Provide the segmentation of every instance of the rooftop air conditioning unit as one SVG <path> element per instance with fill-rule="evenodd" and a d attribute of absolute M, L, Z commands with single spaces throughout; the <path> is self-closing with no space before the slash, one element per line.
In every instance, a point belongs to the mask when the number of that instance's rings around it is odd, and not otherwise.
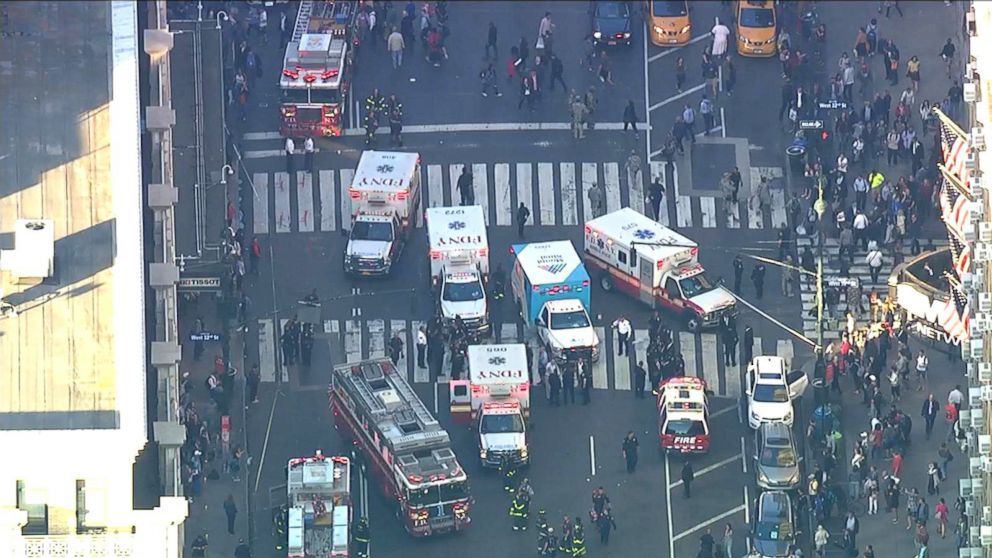
<path fill-rule="evenodd" d="M 986 292 L 981 292 L 979 295 L 979 311 L 985 313 L 992 312 L 992 293 Z"/>
<path fill-rule="evenodd" d="M 976 408 L 971 410 L 970 417 L 970 421 L 967 423 L 962 423 L 966 426 L 970 426 L 977 434 L 985 434 L 984 414 L 981 408 Z"/>
<path fill-rule="evenodd" d="M 963 98 L 965 102 L 972 103 L 977 102 L 979 98 L 979 92 L 980 90 L 977 83 L 973 82 L 966 82 L 963 86 Z"/>
<path fill-rule="evenodd" d="M 39 219 L 35 220 L 19 219 L 15 222 L 14 239 L 14 250 L 0 250 L 0 270 L 9 271 L 17 284 L 37 285 L 54 274 L 54 224 L 52 220 Z"/>
<path fill-rule="evenodd" d="M 982 457 L 970 457 L 969 460 L 969 472 L 970 476 L 975 477 L 979 476 L 983 473 L 982 464 Z M 984 521 L 984 509 L 983 511 L 983 523 L 989 523 L 986 521 Z"/>
<path fill-rule="evenodd" d="M 979 381 L 983 383 L 987 383 L 992 382 L 992 363 L 986 362 L 980 362 L 978 365 L 978 377 Z"/>
<path fill-rule="evenodd" d="M 984 151 L 986 146 L 985 141 L 983 129 L 982 127 L 973 127 L 971 130 L 970 142 L 973 147 L 981 151 Z"/>
<path fill-rule="evenodd" d="M 978 438 L 978 450 L 980 455 L 985 456 L 989 456 L 992 452 L 992 436 L 988 435 L 979 435 Z"/>
<path fill-rule="evenodd" d="M 978 167 L 978 154 L 972 149 L 968 149 L 965 158 L 965 165 L 966 169 L 971 170 L 976 170 Z"/>
<path fill-rule="evenodd" d="M 992 546 L 992 526 L 982 525 L 980 529 L 980 542 L 983 547 L 987 547 Z"/>
<path fill-rule="evenodd" d="M 966 499 L 971 498 L 973 493 L 972 486 L 970 478 L 963 478 L 959 480 L 959 496 Z"/>

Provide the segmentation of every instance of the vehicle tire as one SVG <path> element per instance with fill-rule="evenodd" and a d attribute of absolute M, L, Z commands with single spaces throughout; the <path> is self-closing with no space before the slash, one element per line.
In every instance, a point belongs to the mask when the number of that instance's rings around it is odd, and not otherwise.
<path fill-rule="evenodd" d="M 611 292 L 614 287 L 613 279 L 608 273 L 604 273 L 600 278 L 599 282 L 601 287 L 604 292 Z"/>
<path fill-rule="evenodd" d="M 700 332 L 702 328 L 702 323 L 698 316 L 694 313 L 689 312 L 685 316 L 685 320 L 686 326 L 688 331 L 695 334 Z"/>

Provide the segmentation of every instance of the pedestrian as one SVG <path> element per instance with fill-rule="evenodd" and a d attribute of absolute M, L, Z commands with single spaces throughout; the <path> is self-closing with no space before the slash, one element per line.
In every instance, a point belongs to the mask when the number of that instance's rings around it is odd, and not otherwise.
<path fill-rule="evenodd" d="M 562 379 L 556 367 L 546 374 L 547 377 L 548 395 L 549 400 L 553 406 L 560 406 L 560 394 L 562 387 Z"/>
<path fill-rule="evenodd" d="M 926 389 L 927 373 L 929 360 L 923 349 L 920 349 L 916 359 L 916 371 L 918 386 L 916 391 L 922 391 Z"/>
<path fill-rule="evenodd" d="M 567 91 L 568 89 L 566 84 L 563 79 L 564 68 L 561 59 L 556 54 L 552 53 L 549 60 L 550 68 L 550 82 L 549 90 L 554 91 L 555 87 L 555 83 L 559 83 L 563 91 Z"/>
<path fill-rule="evenodd" d="M 591 400 L 592 380 L 592 376 L 586 369 L 585 360 L 580 360 L 576 362 L 577 376 L 583 399 L 583 405 L 588 405 Z"/>
<path fill-rule="evenodd" d="M 496 96 L 503 96 L 497 84 L 495 67 L 494 67 L 493 63 L 488 63 L 487 67 L 480 71 L 479 77 L 482 85 L 482 89 L 481 93 L 483 97 L 488 97 L 490 88 L 492 89 Z"/>
<path fill-rule="evenodd" d="M 629 344 L 632 332 L 632 327 L 630 321 L 626 319 L 624 315 L 621 315 L 613 322 L 612 327 L 617 333 L 617 357 L 624 356 L 626 350 L 629 357 Z"/>
<path fill-rule="evenodd" d="M 599 58 L 598 76 L 600 81 L 608 85 L 614 85 L 612 78 L 612 63 L 610 60 L 606 50 L 601 50 Z"/>
<path fill-rule="evenodd" d="M 416 343 L 418 368 L 423 369 L 427 368 L 426 359 L 428 344 L 428 339 L 425 326 L 421 325 L 418 329 L 417 334 L 417 339 Z"/>
<path fill-rule="evenodd" d="M 638 137 L 637 126 L 637 117 L 635 105 L 633 100 L 629 100 L 624 110 L 623 119 L 624 126 L 623 130 L 627 132 L 628 127 L 633 130 L 635 139 Z"/>
<path fill-rule="evenodd" d="M 651 206 L 655 220 L 660 222 L 661 206 L 665 192 L 665 187 L 661 175 L 656 175 L 649 186 L 648 193 L 648 200 Z"/>
<path fill-rule="evenodd" d="M 520 110 L 526 102 L 529 111 L 535 110 L 535 105 L 537 94 L 535 74 L 532 70 L 531 73 L 523 77 L 520 85 L 521 95 L 518 104 L 518 110 Z"/>
<path fill-rule="evenodd" d="M 934 516 L 938 522 L 938 532 L 942 538 L 945 538 L 946 532 L 946 526 L 949 514 L 949 508 L 944 498 L 940 498 L 934 509 Z"/>
<path fill-rule="evenodd" d="M 497 42 L 498 34 L 498 30 L 496 26 L 493 22 L 489 22 L 487 34 L 487 42 L 485 48 L 484 60 L 490 60 L 490 48 L 492 51 L 491 59 L 495 61 L 498 57 L 498 47 Z"/>
<path fill-rule="evenodd" d="M 258 363 L 255 363 L 246 377 L 246 382 L 248 390 L 248 394 L 247 401 L 251 404 L 258 403 L 258 389 L 260 382 L 260 375 Z"/>
<path fill-rule="evenodd" d="M 742 285 L 742 279 L 744 268 L 741 256 L 737 255 L 733 260 L 734 278 L 734 292 L 738 294 L 743 294 L 741 289 Z"/>
<path fill-rule="evenodd" d="M 691 461 L 686 460 L 683 465 L 681 472 L 681 478 L 683 485 L 683 494 L 685 499 L 691 498 L 691 484 L 694 479 L 694 473 Z"/>
<path fill-rule="evenodd" d="M 750 276 L 756 292 L 756 299 L 761 300 L 763 296 L 764 277 L 766 272 L 764 264 L 758 263 L 753 269 Z"/>
<path fill-rule="evenodd" d="M 305 141 L 304 147 L 305 161 L 305 170 L 312 175 L 313 173 L 313 168 L 315 147 L 313 138 L 308 136 Z"/>
<path fill-rule="evenodd" d="M 470 165 L 464 164 L 462 169 L 462 173 L 457 180 L 457 188 L 459 192 L 460 200 L 460 205 L 465 206 L 470 206 L 475 204 L 474 191 L 474 184 L 472 171 Z"/>
<path fill-rule="evenodd" d="M 935 461 L 927 464 L 927 493 L 932 496 L 939 493 L 940 489 L 939 489 L 942 478 L 942 472 Z"/>
<path fill-rule="evenodd" d="M 877 241 L 870 241 L 868 248 L 868 252 L 865 260 L 869 267 L 870 276 L 873 283 L 878 284 L 880 272 L 883 264 L 883 256 L 877 245 Z"/>
<path fill-rule="evenodd" d="M 205 558 L 208 545 L 208 533 L 200 533 L 193 542 L 191 548 L 193 558 Z"/>
<path fill-rule="evenodd" d="M 818 557 L 823 558 L 825 555 L 830 536 L 829 532 L 820 524 L 815 531 L 814 538 L 815 549 Z"/>
<path fill-rule="evenodd" d="M 292 30 L 288 20 L 288 16 L 286 10 L 282 10 L 280 16 L 280 51 L 284 48 L 289 41 L 292 33 Z"/>
<path fill-rule="evenodd" d="M 710 528 L 707 528 L 703 535 L 700 538 L 700 549 L 699 556 L 710 558 L 714 556 L 714 548 L 716 544 L 715 538 L 712 536 L 712 532 Z"/>
<path fill-rule="evenodd" d="M 639 361 L 634 368 L 634 395 L 638 398 L 645 398 L 645 388 L 646 386 L 645 381 L 646 373 L 643 361 Z"/>
<path fill-rule="evenodd" d="M 622 454 L 625 460 L 626 468 L 627 473 L 633 473 L 636 469 L 638 458 L 638 451 L 639 443 L 634 431 L 628 431 L 622 443 Z"/>
<path fill-rule="evenodd" d="M 676 61 L 676 67 L 675 72 L 677 93 L 682 93 L 683 89 L 686 79 L 686 69 L 685 62 L 683 57 L 678 57 Z"/>
<path fill-rule="evenodd" d="M 387 39 L 387 49 L 390 53 L 393 70 L 398 69 L 402 66 L 403 60 L 403 54 L 406 47 L 404 38 L 396 27 L 392 27 L 392 30 Z"/>
<path fill-rule="evenodd" d="M 732 526 L 730 523 L 726 523 L 722 542 L 723 546 L 724 554 L 726 558 L 734 558 L 733 549 L 733 539 L 734 531 Z"/>
<path fill-rule="evenodd" d="M 252 238 L 250 246 L 249 255 L 252 275 L 258 276 L 258 271 L 261 254 L 261 249 L 260 242 L 256 236 Z"/>
<path fill-rule="evenodd" d="M 238 511 L 238 509 L 232 494 L 229 494 L 223 503 L 223 508 L 226 516 L 228 533 L 233 535 L 235 532 L 235 522 Z"/>
<path fill-rule="evenodd" d="M 252 552 L 250 547 L 244 540 L 240 538 L 239 543 L 235 549 L 234 558 L 252 558 Z"/>
<path fill-rule="evenodd" d="M 714 127 L 714 107 L 712 102 L 705 93 L 703 95 L 700 104 L 699 113 L 703 116 L 704 124 L 704 135 L 708 136 Z"/>
<path fill-rule="evenodd" d="M 695 112 L 689 104 L 685 104 L 682 113 L 682 120 L 685 124 L 686 128 L 686 134 L 691 143 L 695 144 L 695 130 L 694 126 L 695 122 Z"/>
<path fill-rule="evenodd" d="M 286 172 L 292 176 L 293 170 L 293 157 L 295 150 L 295 143 L 291 137 L 287 137 L 285 144 L 285 156 Z"/>
<path fill-rule="evenodd" d="M 587 193 L 587 197 L 590 204 L 591 211 L 593 218 L 598 218 L 606 214 L 605 199 L 605 188 L 601 185 L 593 183 Z"/>
<path fill-rule="evenodd" d="M 938 452 L 938 456 L 941 461 L 939 466 L 941 470 L 943 479 L 947 477 L 949 463 L 955 458 L 948 445 L 947 442 L 942 442 Z"/>
<path fill-rule="evenodd" d="M 522 201 L 519 204 L 516 215 L 518 238 L 522 239 L 524 236 L 524 227 L 531 215 L 530 211 Z"/>
<path fill-rule="evenodd" d="M 394 147 L 402 147 L 403 145 L 401 134 L 403 126 L 403 105 L 395 95 L 391 95 L 388 102 L 388 119 L 390 130 L 390 144 Z"/>

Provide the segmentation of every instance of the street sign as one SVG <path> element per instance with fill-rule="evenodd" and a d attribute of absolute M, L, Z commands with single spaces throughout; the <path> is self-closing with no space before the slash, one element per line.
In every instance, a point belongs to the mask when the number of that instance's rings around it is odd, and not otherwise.
<path fill-rule="evenodd" d="M 803 130 L 818 130 L 823 129 L 824 125 L 824 120 L 801 119 L 799 122 L 799 128 Z"/>
<path fill-rule="evenodd" d="M 181 290 L 219 290 L 221 286 L 220 277 L 186 277 L 184 278 L 180 278 L 177 283 L 177 288 Z"/>
<path fill-rule="evenodd" d="M 196 341 L 220 341 L 223 337 L 219 334 L 210 332 L 205 332 L 193 333 L 190 334 L 190 340 L 195 342 Z"/>
<path fill-rule="evenodd" d="M 848 108 L 847 102 L 841 101 L 832 100 L 825 102 L 820 102 L 818 105 L 820 109 L 844 109 Z"/>

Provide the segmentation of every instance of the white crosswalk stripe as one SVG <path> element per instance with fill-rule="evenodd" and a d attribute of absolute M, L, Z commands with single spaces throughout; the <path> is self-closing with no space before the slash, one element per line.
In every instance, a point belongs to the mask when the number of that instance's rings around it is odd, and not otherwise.
<path fill-rule="evenodd" d="M 468 163 L 473 175 L 475 203 L 483 207 L 488 226 L 508 227 L 516 225 L 516 206 L 522 201 L 531 212 L 528 226 L 573 226 L 592 219 L 592 209 L 588 201 L 588 192 L 595 185 L 601 185 L 605 193 L 607 211 L 613 211 L 626 204 L 641 213 L 654 213 L 646 201 L 647 185 L 655 177 L 660 177 L 667 189 L 658 221 L 666 226 L 671 222 L 680 228 L 737 228 L 760 229 L 781 225 L 785 220 L 784 192 L 772 188 L 770 208 L 753 209 L 742 199 L 743 208 L 729 203 L 720 196 L 680 194 L 676 184 L 667 184 L 664 163 L 651 163 L 650 176 L 642 172 L 632 178 L 619 163 L 567 162 L 504 163 Z M 332 232 L 349 227 L 352 207 L 349 190 L 354 176 L 354 168 L 320 169 L 315 175 L 304 171 L 252 173 L 257 196 L 252 196 L 253 234 L 313 232 Z M 462 200 L 456 186 L 464 164 L 433 164 L 425 165 L 423 195 L 426 207 L 457 205 Z M 422 216 L 417 215 L 417 227 L 422 226 Z M 672 204 L 675 212 L 674 219 L 670 214 Z"/>

